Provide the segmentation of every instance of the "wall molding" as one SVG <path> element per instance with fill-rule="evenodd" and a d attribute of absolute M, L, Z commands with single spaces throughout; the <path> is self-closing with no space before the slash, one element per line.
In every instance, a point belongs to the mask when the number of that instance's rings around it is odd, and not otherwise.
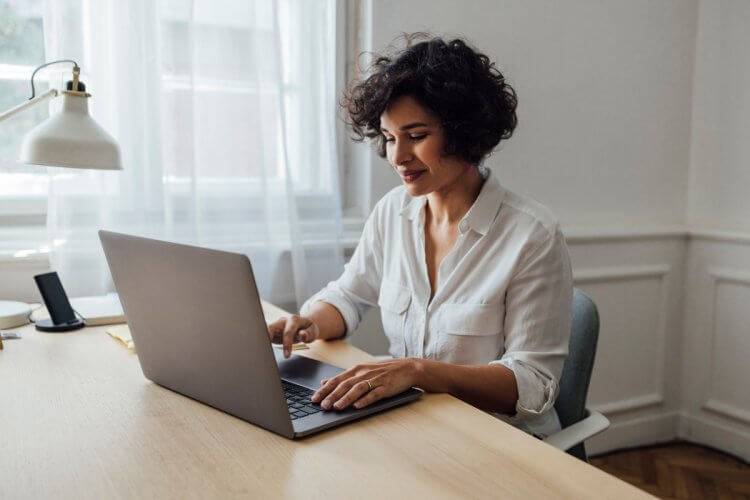
<path fill-rule="evenodd" d="M 750 425 L 750 411 L 710 398 L 700 407 L 703 409 L 712 413 L 733 419 L 745 424 Z"/>
<path fill-rule="evenodd" d="M 609 282 L 644 279 L 651 278 L 662 278 L 672 270 L 670 264 L 656 264 L 654 265 L 622 266 L 610 266 L 598 268 L 586 268 L 573 272 L 573 281 L 576 283 Z"/>
<path fill-rule="evenodd" d="M 622 400 L 592 406 L 592 409 L 608 416 L 658 405 L 664 404 L 664 398 L 662 394 L 658 392 L 653 393 Z"/>
<path fill-rule="evenodd" d="M 590 456 L 618 449 L 624 449 L 673 440 L 678 434 L 679 413 L 675 411 L 647 415 L 619 422 L 615 422 L 604 432 L 586 441 L 586 449 Z"/>
<path fill-rule="evenodd" d="M 704 415 L 698 415 L 681 411 L 677 424 L 677 437 L 710 446 L 732 454 L 750 462 L 750 432 L 726 424 Z"/>
<path fill-rule="evenodd" d="M 709 306 L 708 315 L 710 319 L 710 352 L 708 362 L 708 369 L 709 379 L 707 397 L 700 407 L 705 410 L 750 425 L 750 411 L 719 400 L 712 397 L 715 387 L 715 368 L 717 328 L 717 318 L 716 313 L 718 297 L 718 288 L 723 283 L 727 283 L 744 286 L 750 288 L 750 272 L 743 270 L 737 270 L 725 267 L 709 266 L 707 271 L 711 282 L 710 290 L 711 294 L 710 298 L 707 302 Z"/>
<path fill-rule="evenodd" d="M 678 239 L 732 243 L 746 245 L 750 245 L 750 232 L 744 231 L 721 230 L 683 225 L 675 225 L 671 226 L 657 226 L 633 228 L 629 227 L 607 228 L 589 228 L 578 226 L 562 227 L 568 244 L 580 244 L 615 241 L 628 241 Z"/>
<path fill-rule="evenodd" d="M 577 226 L 562 227 L 562 230 L 568 244 L 580 244 L 617 241 L 629 240 L 633 241 L 671 239 L 683 239 L 687 238 L 688 234 L 687 228 L 683 226 L 657 226 L 645 227 L 589 228 Z"/>
<path fill-rule="evenodd" d="M 715 299 L 716 293 L 716 287 L 721 283 L 732 283 L 750 286 L 750 273 L 744 269 L 734 269 L 723 267 L 710 266 L 708 269 L 708 274 L 712 280 L 713 290 L 713 299 Z"/>
<path fill-rule="evenodd" d="M 656 330 L 656 359 L 654 389 L 652 393 L 646 394 L 628 399 L 599 404 L 594 407 L 604 415 L 610 415 L 663 404 L 665 387 L 665 357 L 667 337 L 667 319 L 669 296 L 669 288 L 667 282 L 667 276 L 672 272 L 672 266 L 666 263 L 631 266 L 612 266 L 583 269 L 573 274 L 573 280 L 576 285 L 584 283 L 610 283 L 623 281 L 659 279 L 659 300 Z"/>
<path fill-rule="evenodd" d="M 563 226 L 562 229 L 568 244 L 580 244 L 621 241 L 666 240 L 700 240 L 722 242 L 727 242 L 750 245 L 750 232 L 740 231 L 718 230 L 677 224 L 679 225 L 649 226 L 590 227 L 580 226 Z M 366 221 L 366 217 L 356 216 L 344 216 L 344 229 L 348 236 L 355 239 L 359 237 Z"/>
<path fill-rule="evenodd" d="M 726 231 L 698 228 L 688 229 L 689 238 L 692 240 L 701 240 L 726 243 L 732 243 L 746 245 L 750 245 L 750 233 L 737 231 Z"/>

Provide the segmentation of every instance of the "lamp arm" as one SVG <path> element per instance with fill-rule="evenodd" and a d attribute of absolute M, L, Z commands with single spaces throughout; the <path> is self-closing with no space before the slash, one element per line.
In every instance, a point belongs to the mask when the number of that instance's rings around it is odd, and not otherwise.
<path fill-rule="evenodd" d="M 34 79 L 38 71 L 53 64 L 64 63 L 73 63 L 73 78 L 72 89 L 75 93 L 79 88 L 79 81 L 80 69 L 76 61 L 69 59 L 63 59 L 49 62 L 38 66 L 33 72 L 31 76 L 31 82 L 32 94 L 29 100 L 6 111 L 0 114 L 0 122 L 1 122 L 46 99 L 55 97 L 60 93 L 55 89 L 50 89 L 36 97 Z"/>
<path fill-rule="evenodd" d="M 77 86 L 80 69 L 76 61 L 69 59 L 63 59 L 49 62 L 39 66 L 33 71 L 31 78 L 31 82 L 32 94 L 29 100 L 34 99 L 35 95 L 35 91 L 34 78 L 37 72 L 43 68 L 54 64 L 61 63 L 73 63 L 74 84 L 72 90 L 77 91 L 78 90 Z"/>
<path fill-rule="evenodd" d="M 8 110 L 0 114 L 0 122 L 1 122 L 47 99 L 56 97 L 58 94 L 58 90 L 53 88 Z"/>

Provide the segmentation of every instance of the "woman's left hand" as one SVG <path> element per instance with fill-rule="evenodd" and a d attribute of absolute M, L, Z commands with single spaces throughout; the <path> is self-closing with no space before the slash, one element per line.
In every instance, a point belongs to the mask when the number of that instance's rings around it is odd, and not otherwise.
<path fill-rule="evenodd" d="M 322 408 L 326 410 L 332 409 L 342 410 L 352 405 L 357 409 L 362 408 L 376 401 L 399 393 L 415 385 L 419 366 L 419 360 L 408 358 L 356 365 L 333 378 L 321 380 L 322 386 L 312 395 L 311 400 L 315 403 L 320 402 Z"/>

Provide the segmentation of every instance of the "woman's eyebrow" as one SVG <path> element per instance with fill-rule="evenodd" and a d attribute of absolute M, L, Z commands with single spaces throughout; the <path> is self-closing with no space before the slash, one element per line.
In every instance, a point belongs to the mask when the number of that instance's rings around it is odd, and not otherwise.
<path fill-rule="evenodd" d="M 429 126 L 425 123 L 421 122 L 414 122 L 400 127 L 400 130 L 404 131 L 419 127 L 425 127 Z M 387 128 L 381 127 L 381 131 L 384 132 L 388 132 Z"/>

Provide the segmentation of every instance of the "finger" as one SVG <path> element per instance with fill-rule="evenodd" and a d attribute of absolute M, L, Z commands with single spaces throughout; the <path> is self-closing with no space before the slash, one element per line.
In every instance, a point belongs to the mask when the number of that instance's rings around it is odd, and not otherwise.
<path fill-rule="evenodd" d="M 355 371 L 359 365 L 345 371 L 334 377 L 330 378 L 321 379 L 321 386 L 311 397 L 311 402 L 318 402 L 321 400 L 332 391 L 343 381 L 353 376 Z"/>
<path fill-rule="evenodd" d="M 334 380 L 335 377 L 331 379 L 323 379 L 321 382 L 321 387 L 313 393 L 311 397 L 311 401 L 316 403 L 319 402 L 333 390 L 338 384 Z"/>
<path fill-rule="evenodd" d="M 365 381 L 359 381 L 350 388 L 348 392 L 347 392 L 332 405 L 337 410 L 341 410 L 346 408 L 366 394 L 370 391 L 370 385 Z"/>
<path fill-rule="evenodd" d="M 320 404 L 325 409 L 331 409 L 335 403 L 351 390 L 354 385 L 361 381 L 361 378 L 351 378 L 343 381 L 332 391 L 326 396 Z"/>
<path fill-rule="evenodd" d="M 337 396 L 334 396 L 335 391 L 340 387 L 346 387 L 346 391 L 354 383 L 347 380 L 343 380 L 340 382 L 336 381 L 336 377 L 331 379 L 313 395 L 312 402 L 320 402 L 320 405 L 325 409 L 329 409 L 338 398 Z M 342 386 L 342 384 L 346 384 L 346 386 Z"/>
<path fill-rule="evenodd" d="M 318 339 L 320 335 L 319 329 L 316 323 L 312 321 L 308 320 L 309 325 L 305 327 L 306 338 L 305 342 L 312 342 Z"/>
<path fill-rule="evenodd" d="M 383 386 L 378 386 L 380 387 L 375 387 L 355 402 L 353 406 L 357 409 L 363 408 L 379 400 L 388 395 L 387 389 Z"/>
<path fill-rule="evenodd" d="M 317 400 L 320 401 L 320 405 L 326 410 L 330 409 L 336 401 L 337 401 L 358 381 L 353 378 L 344 379 L 339 382 L 335 380 L 339 377 L 334 377 L 318 390 L 320 394 Z"/>
<path fill-rule="evenodd" d="M 286 323 L 285 323 L 282 341 L 284 358 L 288 358 L 291 354 L 291 348 L 298 330 L 300 321 L 299 316 L 293 315 L 286 319 Z"/>
<path fill-rule="evenodd" d="M 283 318 L 268 325 L 268 330 L 270 339 L 274 343 L 280 343 L 286 321 L 286 318 Z"/>
<path fill-rule="evenodd" d="M 317 328 L 312 322 L 309 326 L 299 331 L 299 340 L 303 342 L 308 343 L 312 342 L 318 338 L 317 332 Z"/>

